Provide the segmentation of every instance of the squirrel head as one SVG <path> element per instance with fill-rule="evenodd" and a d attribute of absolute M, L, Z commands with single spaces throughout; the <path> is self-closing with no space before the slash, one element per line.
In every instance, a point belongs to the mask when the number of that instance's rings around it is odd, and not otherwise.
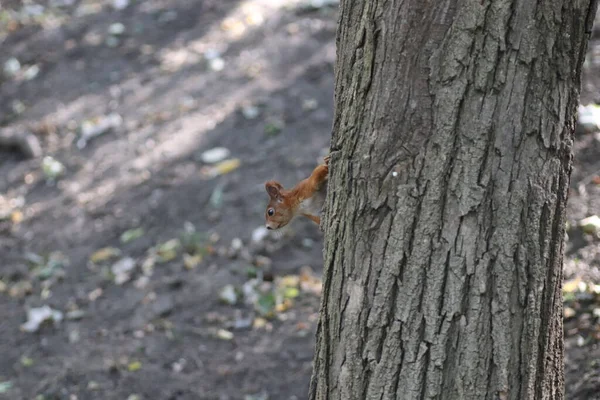
<path fill-rule="evenodd" d="M 290 199 L 286 198 L 286 194 L 282 185 L 275 181 L 270 181 L 265 183 L 265 188 L 270 198 L 270 199 L 265 212 L 266 224 L 267 229 L 278 229 L 288 224 L 294 216 L 293 209 L 293 205 L 289 204 Z"/>

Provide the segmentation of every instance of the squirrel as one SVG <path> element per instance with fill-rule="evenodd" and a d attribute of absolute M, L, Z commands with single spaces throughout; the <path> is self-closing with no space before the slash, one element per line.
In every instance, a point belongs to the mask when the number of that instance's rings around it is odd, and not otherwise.
<path fill-rule="evenodd" d="M 266 220 L 266 229 L 275 230 L 284 227 L 295 217 L 299 215 L 307 217 L 318 225 L 320 225 L 320 216 L 322 207 L 324 203 L 327 191 L 327 185 L 330 155 L 324 157 L 324 163 L 317 166 L 309 177 L 301 181 L 291 189 L 287 191 L 278 181 L 269 181 L 265 183 L 265 188 L 270 198 L 265 214 Z"/>

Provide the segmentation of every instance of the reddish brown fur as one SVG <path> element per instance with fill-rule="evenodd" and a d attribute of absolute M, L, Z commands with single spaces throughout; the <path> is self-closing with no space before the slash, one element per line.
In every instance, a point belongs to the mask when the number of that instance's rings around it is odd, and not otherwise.
<path fill-rule="evenodd" d="M 285 190 L 279 182 L 275 181 L 268 181 L 265 185 L 266 190 L 270 197 L 265 213 L 267 229 L 278 229 L 288 224 L 296 215 L 302 215 L 310 219 L 317 224 L 320 225 L 320 217 L 315 215 L 299 212 L 301 202 L 310 198 L 319 190 L 328 177 L 328 168 L 329 156 L 324 158 L 324 164 L 317 166 L 309 177 L 299 182 L 296 186 L 289 190 Z M 273 215 L 269 216 L 269 209 L 273 209 Z"/>

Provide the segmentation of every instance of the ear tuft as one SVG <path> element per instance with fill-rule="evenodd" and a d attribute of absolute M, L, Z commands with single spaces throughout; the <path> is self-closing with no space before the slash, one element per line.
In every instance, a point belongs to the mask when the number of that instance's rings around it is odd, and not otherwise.
<path fill-rule="evenodd" d="M 270 197 L 274 199 L 280 199 L 281 197 L 281 192 L 282 186 L 278 183 L 274 181 L 270 181 L 265 183 L 265 188 Z"/>

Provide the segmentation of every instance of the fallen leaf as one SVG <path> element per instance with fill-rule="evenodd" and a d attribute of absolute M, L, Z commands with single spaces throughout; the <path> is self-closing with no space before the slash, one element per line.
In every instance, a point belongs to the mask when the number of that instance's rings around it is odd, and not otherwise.
<path fill-rule="evenodd" d="M 586 132 L 597 132 L 600 127 L 600 107 L 594 104 L 591 104 L 587 106 L 579 105 L 578 109 L 578 113 L 577 122 Z"/>
<path fill-rule="evenodd" d="M 310 329 L 310 325 L 308 323 L 304 322 L 298 322 L 296 325 L 296 329 L 299 331 L 303 330 L 307 330 Z"/>
<path fill-rule="evenodd" d="M 97 300 L 103 293 L 103 292 L 102 288 L 96 288 L 88 294 L 88 297 L 91 302 L 93 302 Z"/>
<path fill-rule="evenodd" d="M 211 194 L 209 201 L 211 206 L 216 209 L 217 209 L 221 208 L 223 201 L 224 188 L 224 184 L 222 183 L 218 185 L 217 185 Z"/>
<path fill-rule="evenodd" d="M 248 266 L 247 268 L 246 266 L 246 275 L 250 278 L 256 278 L 258 275 L 258 270 L 256 267 L 252 266 Z"/>
<path fill-rule="evenodd" d="M 77 147 L 81 149 L 85 148 L 88 142 L 92 139 L 122 125 L 123 119 L 119 114 L 114 113 L 107 115 L 94 118 L 93 119 L 84 121 L 81 125 L 80 130 L 80 137 L 77 143 Z M 110 47 L 115 47 L 119 44 L 119 40 L 113 36 L 109 36 L 107 39 L 107 45 Z"/>
<path fill-rule="evenodd" d="M 143 236 L 145 232 L 143 228 L 134 228 L 136 229 L 131 229 L 124 232 L 120 237 L 120 241 L 125 244 L 126 244 L 135 240 L 138 239 Z"/>
<path fill-rule="evenodd" d="M 78 343 L 80 339 L 80 334 L 79 330 L 75 329 L 70 331 L 69 330 L 68 337 L 69 343 Z"/>
<path fill-rule="evenodd" d="M 230 17 L 223 20 L 221 24 L 221 29 L 230 33 L 234 37 L 239 37 L 243 35 L 246 29 L 245 24 L 241 21 L 235 18 Z"/>
<path fill-rule="evenodd" d="M 309 0 L 303 4 L 301 3 L 302 8 L 311 9 L 318 9 L 327 7 L 336 6 L 339 4 L 339 0 Z"/>
<path fill-rule="evenodd" d="M 299 295 L 299 291 L 298 288 L 293 287 L 289 287 L 284 289 L 284 298 L 289 299 L 291 299 L 296 297 Z"/>
<path fill-rule="evenodd" d="M 142 271 L 145 276 L 150 276 L 153 274 L 154 266 L 156 262 L 156 255 L 154 254 L 150 254 L 143 262 L 141 267 Z"/>
<path fill-rule="evenodd" d="M 275 311 L 280 313 L 283 312 L 284 312 L 291 308 L 293 304 L 290 299 L 285 298 L 282 302 L 277 303 L 275 307 Z"/>
<path fill-rule="evenodd" d="M 302 240 L 302 246 L 309 249 L 313 247 L 314 243 L 315 242 L 311 239 L 309 238 L 305 238 L 303 239 Z"/>
<path fill-rule="evenodd" d="M 28 367 L 30 367 L 34 365 L 34 360 L 31 358 L 26 356 L 22 356 L 20 360 L 21 365 L 22 365 L 27 368 Z"/>
<path fill-rule="evenodd" d="M 268 268 L 272 266 L 272 260 L 268 257 L 260 255 L 257 255 L 254 260 L 254 265 L 261 268 Z"/>
<path fill-rule="evenodd" d="M 35 79 L 38 75 L 40 71 L 40 67 L 37 65 L 31 65 L 24 71 L 23 78 L 28 81 L 31 80 Z"/>
<path fill-rule="evenodd" d="M 183 248 L 185 252 L 191 255 L 200 254 L 204 255 L 208 254 L 206 251 L 206 245 L 207 235 L 201 232 L 197 232 L 192 224 L 187 224 L 184 231 L 181 236 L 181 243 Z"/>
<path fill-rule="evenodd" d="M 237 238 L 232 239 L 231 246 L 231 247 L 234 251 L 238 251 L 242 249 L 243 247 L 243 241 L 239 238 L 235 237 Z"/>
<path fill-rule="evenodd" d="M 253 120 L 259 116 L 260 112 L 259 108 L 253 105 L 246 105 L 242 107 L 242 113 L 245 118 L 249 120 Z"/>
<path fill-rule="evenodd" d="M 216 337 L 223 340 L 231 340 L 234 338 L 234 334 L 231 332 L 227 330 L 223 329 L 218 329 L 216 333 Z"/>
<path fill-rule="evenodd" d="M 77 320 L 82 319 L 85 315 L 85 311 L 84 311 L 80 309 L 74 309 L 76 310 L 72 310 L 66 313 L 66 319 L 71 320 Z"/>
<path fill-rule="evenodd" d="M 117 10 L 122 10 L 128 7 L 129 5 L 129 0 L 113 0 L 112 3 L 112 7 L 116 9 Z"/>
<path fill-rule="evenodd" d="M 564 310 L 564 318 L 566 318 L 566 319 L 574 317 L 576 315 L 576 311 L 572 308 L 569 307 L 565 307 Z"/>
<path fill-rule="evenodd" d="M 229 284 L 225 286 L 224 286 L 219 293 L 219 299 L 223 302 L 229 305 L 233 305 L 237 303 L 238 299 L 238 295 L 237 294 L 234 286 L 230 284 Z"/>
<path fill-rule="evenodd" d="M 186 96 L 181 99 L 181 101 L 178 106 L 180 113 L 184 113 L 191 110 L 195 107 L 197 103 L 195 99 L 194 98 L 189 96 Z"/>
<path fill-rule="evenodd" d="M 300 277 L 297 275 L 287 275 L 279 279 L 279 282 L 278 282 L 281 287 L 298 287 L 300 281 Z"/>
<path fill-rule="evenodd" d="M 267 321 L 266 319 L 261 317 L 258 317 L 254 319 L 253 326 L 254 329 L 258 329 L 263 328 L 267 325 Z"/>
<path fill-rule="evenodd" d="M 259 296 L 258 288 L 259 280 L 257 279 L 251 279 L 244 283 L 242 287 L 242 292 L 246 303 L 252 305 L 258 302 Z"/>
<path fill-rule="evenodd" d="M 600 233 L 600 219 L 597 215 L 593 215 L 591 216 L 586 218 L 579 221 L 579 224 L 582 229 L 585 233 L 592 234 L 596 234 Z"/>
<path fill-rule="evenodd" d="M 104 262 L 110 259 L 118 257 L 122 253 L 119 249 L 112 247 L 107 247 L 99 250 L 93 253 L 90 257 L 90 261 L 94 263 L 99 263 Z"/>
<path fill-rule="evenodd" d="M 32 293 L 33 288 L 32 284 L 28 281 L 19 281 L 12 285 L 9 290 L 9 296 L 15 298 L 21 298 Z"/>
<path fill-rule="evenodd" d="M 147 286 L 150 281 L 149 277 L 144 275 L 142 276 L 141 276 L 134 282 L 134 286 L 138 289 L 143 289 Z"/>
<path fill-rule="evenodd" d="M 186 253 L 186 254 L 183 255 L 184 267 L 189 270 L 196 268 L 202 261 L 204 256 L 200 255 L 193 255 L 193 256 Z"/>
<path fill-rule="evenodd" d="M 158 246 L 156 252 L 159 258 L 159 261 L 163 262 L 167 262 L 172 260 L 177 257 L 177 252 L 181 246 L 181 243 L 179 239 L 172 239 Z"/>
<path fill-rule="evenodd" d="M 124 24 L 120 23 L 112 23 L 108 28 L 108 32 L 110 35 L 117 36 L 121 35 L 124 33 L 126 29 Z"/>
<path fill-rule="evenodd" d="M 269 396 L 267 392 L 264 391 L 259 393 L 253 394 L 247 394 L 244 396 L 244 400 L 269 400 Z"/>
<path fill-rule="evenodd" d="M 65 171 L 64 165 L 50 156 L 45 156 L 42 161 L 42 170 L 45 176 L 48 181 L 53 181 L 63 175 Z"/>
<path fill-rule="evenodd" d="M 178 14 L 177 11 L 173 10 L 166 10 L 165 12 L 161 13 L 158 19 L 158 22 L 163 24 L 171 22 L 177 19 Z"/>
<path fill-rule="evenodd" d="M 204 316 L 204 321 L 210 324 L 221 324 L 225 322 L 227 318 L 223 315 L 219 313 L 215 312 L 207 312 Z"/>
<path fill-rule="evenodd" d="M 179 373 L 183 371 L 184 368 L 187 363 L 187 360 L 183 358 L 180 358 L 176 363 L 175 361 L 172 365 L 172 368 L 173 372 Z"/>
<path fill-rule="evenodd" d="M 284 126 L 283 122 L 281 121 L 275 120 L 273 121 L 267 122 L 265 125 L 264 131 L 267 136 L 275 136 L 279 134 L 282 130 Z"/>
<path fill-rule="evenodd" d="M 38 308 L 32 308 L 28 310 L 27 315 L 27 322 L 21 325 L 21 329 L 26 332 L 34 332 L 38 330 L 43 323 L 47 321 L 51 321 L 55 323 L 59 323 L 63 318 L 62 312 L 53 309 L 46 305 Z"/>
<path fill-rule="evenodd" d="M 249 317 L 243 318 L 242 316 L 238 315 L 234 320 L 234 321 L 227 325 L 233 329 L 246 329 L 252 326 L 253 321 L 253 317 Z"/>
<path fill-rule="evenodd" d="M 0 382 L 0 394 L 4 394 L 8 392 L 12 387 L 13 386 L 11 381 L 2 381 L 4 382 Z"/>
<path fill-rule="evenodd" d="M 230 150 L 224 147 L 216 147 L 209 150 L 204 151 L 200 156 L 201 162 L 208 164 L 213 164 L 218 163 L 228 158 L 231 154 Z"/>
<path fill-rule="evenodd" d="M 577 278 L 564 282 L 563 287 L 563 292 L 568 293 L 572 293 L 578 290 L 581 279 L 582 278 L 578 277 Z"/>
<path fill-rule="evenodd" d="M 114 276 L 114 280 L 117 285 L 121 285 L 131 279 L 131 273 L 135 267 L 135 261 L 132 257 L 128 257 L 122 259 L 117 262 L 111 267 L 111 271 Z"/>
<path fill-rule="evenodd" d="M 82 3 L 75 11 L 75 16 L 82 17 L 82 16 L 91 15 L 95 14 L 100 12 L 102 8 L 102 4 L 96 4 Z"/>
<path fill-rule="evenodd" d="M 225 62 L 222 58 L 218 57 L 220 58 L 216 58 L 209 60 L 208 64 L 210 69 L 213 71 L 218 72 L 223 70 L 225 66 Z"/>
<path fill-rule="evenodd" d="M 54 252 L 49 255 L 47 259 L 44 259 L 42 263 L 37 265 L 34 271 L 36 277 L 42 280 L 48 279 L 54 276 L 59 276 L 64 275 L 64 267 L 68 265 L 69 262 L 66 256 L 59 252 Z"/>
<path fill-rule="evenodd" d="M 87 389 L 90 390 L 97 390 L 101 387 L 100 386 L 96 381 L 89 381 L 87 385 Z"/>
<path fill-rule="evenodd" d="M 22 222 L 24 218 L 24 216 L 22 212 L 18 210 L 16 210 L 12 212 L 11 217 L 11 222 L 16 225 Z"/>
<path fill-rule="evenodd" d="M 316 99 L 312 98 L 310 99 L 305 99 L 303 102 L 302 106 L 303 110 L 307 111 L 311 111 L 316 109 L 317 107 L 318 109 L 318 102 Z"/>
<path fill-rule="evenodd" d="M 26 252 L 24 256 L 25 260 L 34 265 L 41 265 L 45 264 L 46 260 L 45 258 L 40 255 L 37 254 L 32 252 Z"/>
<path fill-rule="evenodd" d="M 22 101 L 18 100 L 13 100 L 11 103 L 11 107 L 14 113 L 18 115 L 23 113 L 26 109 L 26 106 Z M 53 182 L 54 179 L 47 178 L 49 179 L 46 180 L 50 183 Z"/>
<path fill-rule="evenodd" d="M 264 316 L 268 316 L 268 317 L 272 316 L 276 308 L 276 296 L 272 293 L 267 293 L 260 296 L 255 304 L 255 308 L 257 312 Z"/>
<path fill-rule="evenodd" d="M 16 76 L 19 72 L 21 69 L 21 64 L 19 60 L 13 57 L 10 57 L 4 64 L 4 72 L 7 76 L 12 77 Z"/>
<path fill-rule="evenodd" d="M 40 294 L 40 298 L 43 300 L 45 300 L 51 297 L 51 291 L 48 287 L 44 287 L 46 288 L 43 288 Z"/>
<path fill-rule="evenodd" d="M 322 281 L 318 278 L 312 275 L 312 271 L 309 267 L 305 267 L 301 269 L 300 278 L 300 289 L 304 292 L 308 292 L 313 294 L 319 296 L 322 290 Z"/>
<path fill-rule="evenodd" d="M 260 13 L 255 11 L 253 12 L 252 12 L 247 15 L 246 16 L 245 20 L 247 24 L 252 26 L 255 25 L 259 25 L 263 23 L 264 19 L 263 15 Z"/>
<path fill-rule="evenodd" d="M 127 368 L 129 372 L 134 372 L 140 370 L 142 366 L 141 362 L 137 361 L 135 361 L 128 364 Z"/>
<path fill-rule="evenodd" d="M 203 53 L 203 57 L 207 60 L 208 60 L 220 57 L 222 55 L 221 54 L 217 49 L 213 48 L 208 48 L 210 49 L 206 49 Z"/>
<path fill-rule="evenodd" d="M 235 170 L 240 167 L 241 163 L 239 159 L 235 158 L 233 159 L 225 160 L 218 163 L 212 166 L 206 166 L 201 169 L 201 174 L 206 178 L 214 178 L 218 176 L 227 174 Z"/>

